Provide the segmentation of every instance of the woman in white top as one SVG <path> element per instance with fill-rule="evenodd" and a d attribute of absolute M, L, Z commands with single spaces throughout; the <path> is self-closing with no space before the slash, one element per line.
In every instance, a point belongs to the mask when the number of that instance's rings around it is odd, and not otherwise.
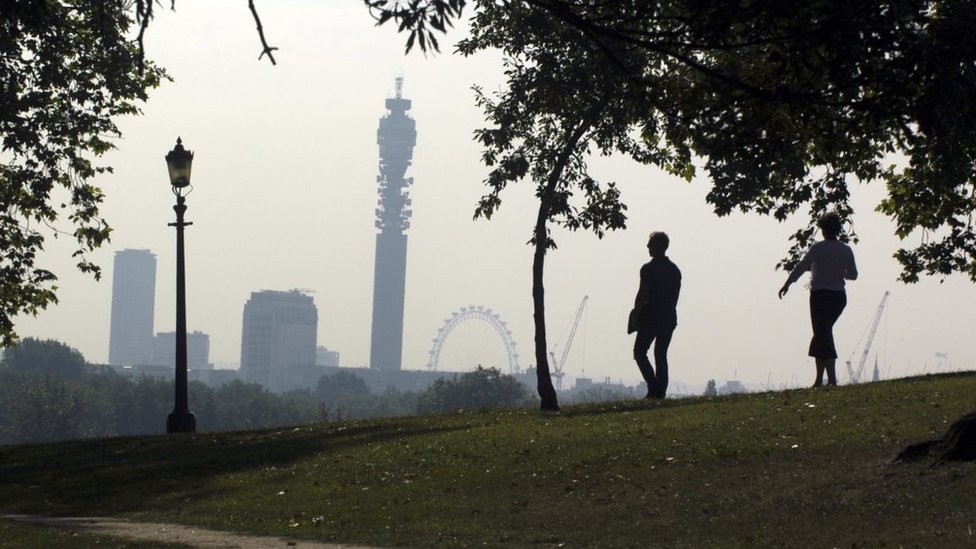
<path fill-rule="evenodd" d="M 846 305 L 845 280 L 855 280 L 858 275 L 853 252 L 848 245 L 837 239 L 843 228 L 839 215 L 835 212 L 828 212 L 817 222 L 825 239 L 813 245 L 804 257 L 790 273 L 786 281 L 778 293 L 781 300 L 791 286 L 806 271 L 811 271 L 810 294 L 810 311 L 813 334 L 807 354 L 815 358 L 817 372 L 814 387 L 822 386 L 825 371 L 830 385 L 837 385 L 835 364 L 837 355 L 832 332 L 832 328 Z"/>

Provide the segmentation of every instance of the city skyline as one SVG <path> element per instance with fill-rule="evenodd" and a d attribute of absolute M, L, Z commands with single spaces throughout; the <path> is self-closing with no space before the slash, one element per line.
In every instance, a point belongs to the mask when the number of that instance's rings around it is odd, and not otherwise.
<path fill-rule="evenodd" d="M 217 365 L 237 362 L 240 350 L 240 306 L 258 288 L 308 288 L 314 290 L 320 315 L 318 342 L 341 353 L 345 366 L 367 366 L 369 359 L 376 189 L 376 124 L 397 75 L 403 75 L 414 118 L 422 124 L 412 165 L 414 212 L 407 269 L 403 369 L 424 369 L 436 332 L 449 314 L 471 304 L 489 307 L 504 318 L 523 357 L 532 356 L 531 249 L 526 245 L 536 213 L 531 184 L 519 184 L 504 192 L 502 207 L 491 221 L 471 221 L 487 172 L 471 132 L 486 125 L 469 88 L 478 84 L 490 93 L 504 82 L 499 54 L 464 58 L 451 54 L 453 42 L 465 35 L 463 26 L 450 31 L 439 55 L 402 54 L 405 37 L 386 27 L 376 28 L 362 6 L 284 0 L 261 10 L 268 37 L 277 47 L 278 67 L 256 60 L 251 14 L 233 2 L 180 5 L 175 13 L 160 13 L 146 38 L 147 52 L 175 77 L 151 93 L 142 116 L 119 120 L 123 137 L 106 159 L 116 171 L 98 180 L 106 196 L 102 214 L 113 227 L 112 242 L 90 256 L 107 271 L 101 283 L 73 270 L 69 238 L 50 242 L 42 259 L 58 277 L 60 305 L 16 321 L 19 335 L 56 338 L 80 349 L 93 363 L 106 360 L 112 253 L 126 247 L 153 249 L 158 261 L 156 327 L 172 330 L 173 277 L 172 204 L 163 158 L 179 135 L 194 152 L 194 191 L 188 198 L 187 260 L 188 328 L 211 334 L 211 358 Z M 787 275 L 773 268 L 788 248 L 788 236 L 807 223 L 802 212 L 780 224 L 770 218 L 737 213 L 718 219 L 704 203 L 711 184 L 702 176 L 686 182 L 619 157 L 591 158 L 592 173 L 603 181 L 616 181 L 628 208 L 628 228 L 599 240 L 590 234 L 553 230 L 558 247 L 546 257 L 547 317 L 551 350 L 585 294 L 591 297 L 566 366 L 566 375 L 638 382 L 625 328 L 649 231 L 662 229 L 672 237 L 669 254 L 685 275 L 671 355 L 673 381 L 700 384 L 709 379 L 738 379 L 775 388 L 808 385 L 813 371 L 805 352 L 810 326 L 801 285 L 780 302 L 775 293 Z M 941 363 L 935 353 L 951 355 L 953 368 L 972 368 L 976 358 L 967 327 L 976 323 L 976 290 L 965 277 L 926 278 L 914 286 L 897 283 L 898 265 L 891 256 L 900 245 L 889 219 L 873 211 L 885 191 L 879 184 L 851 185 L 858 244 L 854 245 L 861 277 L 849 286 L 849 304 L 836 329 L 841 361 L 858 352 L 858 344 L 885 290 L 893 292 L 874 344 L 882 353 L 881 378 L 930 372 Z M 471 346 L 460 332 L 452 346 Z"/>

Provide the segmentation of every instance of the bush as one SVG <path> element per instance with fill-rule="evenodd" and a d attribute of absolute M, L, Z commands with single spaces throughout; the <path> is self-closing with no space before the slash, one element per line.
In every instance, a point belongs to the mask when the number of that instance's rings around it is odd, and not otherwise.
<path fill-rule="evenodd" d="M 462 374 L 460 378 L 456 375 L 451 378 L 440 378 L 418 397 L 417 411 L 421 413 L 446 412 L 468 409 L 478 409 L 498 407 L 512 408 L 530 406 L 532 400 L 527 388 L 520 383 L 512 376 L 502 373 L 496 368 L 485 368 L 478 366 L 476 370 Z"/>

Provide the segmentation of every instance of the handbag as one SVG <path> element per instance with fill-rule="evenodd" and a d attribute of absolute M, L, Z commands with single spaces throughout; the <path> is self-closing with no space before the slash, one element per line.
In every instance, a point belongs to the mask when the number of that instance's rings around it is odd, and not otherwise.
<path fill-rule="evenodd" d="M 630 312 L 628 317 L 627 332 L 629 334 L 636 332 L 638 328 L 639 322 L 639 311 L 637 308 L 633 308 Z"/>

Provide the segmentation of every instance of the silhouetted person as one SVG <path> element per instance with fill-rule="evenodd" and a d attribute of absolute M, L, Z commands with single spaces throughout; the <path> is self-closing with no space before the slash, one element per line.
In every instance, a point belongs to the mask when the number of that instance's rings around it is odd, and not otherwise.
<path fill-rule="evenodd" d="M 640 285 L 628 323 L 628 333 L 637 332 L 634 347 L 634 357 L 648 388 L 647 398 L 665 398 L 668 385 L 668 370 L 667 351 L 677 324 L 676 309 L 681 283 L 681 274 L 679 269 L 665 254 L 669 244 L 669 237 L 664 232 L 653 232 L 649 238 L 647 246 L 651 261 L 642 266 L 640 273 Z M 654 359 L 657 365 L 656 372 L 646 355 L 654 342 Z"/>
<path fill-rule="evenodd" d="M 837 385 L 835 365 L 837 356 L 832 329 L 846 305 L 845 280 L 855 280 L 858 275 L 852 248 L 837 239 L 843 228 L 839 215 L 835 212 L 828 212 L 817 222 L 825 239 L 814 244 L 803 258 L 790 273 L 786 281 L 778 293 L 780 300 L 787 293 L 790 285 L 809 269 L 811 273 L 809 304 L 813 334 L 807 354 L 815 359 L 817 372 L 814 387 L 822 386 L 825 371 L 830 385 Z"/>

